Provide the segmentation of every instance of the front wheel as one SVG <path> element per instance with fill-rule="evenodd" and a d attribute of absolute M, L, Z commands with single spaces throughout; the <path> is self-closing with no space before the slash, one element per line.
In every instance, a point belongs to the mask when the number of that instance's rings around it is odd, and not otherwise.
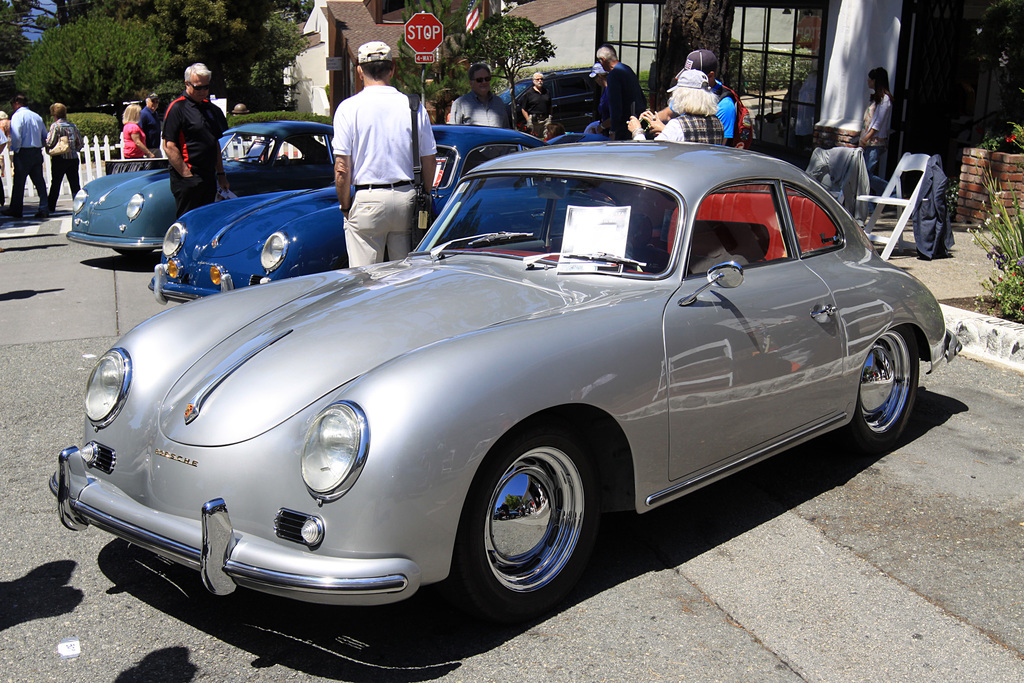
<path fill-rule="evenodd" d="M 593 467 L 581 450 L 574 435 L 557 425 L 543 425 L 520 433 L 486 460 L 474 480 L 462 514 L 449 577 L 442 587 L 449 599 L 463 609 L 485 619 L 507 623 L 521 622 L 547 612 L 566 596 L 581 576 L 595 543 L 599 522 L 598 488 Z"/>
<path fill-rule="evenodd" d="M 878 455 L 889 451 L 894 448 L 908 421 L 916 398 L 919 374 L 919 355 L 915 336 L 909 326 L 901 326 L 885 332 L 872 344 L 861 370 L 858 396 L 853 419 L 849 427 L 849 433 L 858 449 L 867 454 Z"/>

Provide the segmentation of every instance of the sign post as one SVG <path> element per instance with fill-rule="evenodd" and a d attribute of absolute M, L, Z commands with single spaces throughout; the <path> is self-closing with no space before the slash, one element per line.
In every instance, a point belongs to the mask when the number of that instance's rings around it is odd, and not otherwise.
<path fill-rule="evenodd" d="M 433 14 L 426 12 L 419 12 L 412 16 L 405 25 L 405 41 L 415 53 L 415 63 L 434 63 L 434 52 L 440 45 L 443 40 L 443 25 Z"/>

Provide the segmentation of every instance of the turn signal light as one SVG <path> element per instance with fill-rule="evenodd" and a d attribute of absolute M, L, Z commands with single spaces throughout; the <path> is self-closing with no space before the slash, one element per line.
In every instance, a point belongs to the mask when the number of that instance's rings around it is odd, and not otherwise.
<path fill-rule="evenodd" d="M 178 278 L 180 270 L 180 265 L 176 259 L 169 259 L 167 266 L 167 274 L 169 278 L 176 279 Z"/>
<path fill-rule="evenodd" d="M 211 281 L 214 286 L 220 286 L 222 279 L 222 272 L 219 266 L 214 265 L 210 267 L 210 277 Z"/>

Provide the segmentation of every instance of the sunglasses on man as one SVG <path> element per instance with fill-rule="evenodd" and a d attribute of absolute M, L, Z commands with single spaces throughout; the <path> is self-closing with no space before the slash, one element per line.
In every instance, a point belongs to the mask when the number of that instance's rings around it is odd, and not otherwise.
<path fill-rule="evenodd" d="M 479 83 L 490 82 L 492 77 L 488 76 L 486 77 L 482 77 L 474 78 L 475 82 Z"/>

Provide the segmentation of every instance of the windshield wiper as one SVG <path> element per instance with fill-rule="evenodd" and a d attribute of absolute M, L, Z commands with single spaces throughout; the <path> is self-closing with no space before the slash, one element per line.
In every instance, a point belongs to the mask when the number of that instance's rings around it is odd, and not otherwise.
<path fill-rule="evenodd" d="M 639 269 L 647 266 L 647 264 L 632 259 L 603 252 L 597 252 L 588 254 L 570 253 L 565 254 L 559 253 L 550 253 L 537 255 L 524 258 L 524 263 L 527 268 L 534 267 L 538 261 L 549 259 L 555 256 L 567 259 L 574 259 L 615 264 L 621 266 L 631 266 Z"/>
<path fill-rule="evenodd" d="M 452 240 L 431 249 L 430 253 L 431 259 L 437 259 L 445 252 L 456 246 L 464 246 L 472 248 L 518 241 L 534 237 L 533 233 L 519 232 L 503 232 L 498 232 L 469 236 Z"/>

